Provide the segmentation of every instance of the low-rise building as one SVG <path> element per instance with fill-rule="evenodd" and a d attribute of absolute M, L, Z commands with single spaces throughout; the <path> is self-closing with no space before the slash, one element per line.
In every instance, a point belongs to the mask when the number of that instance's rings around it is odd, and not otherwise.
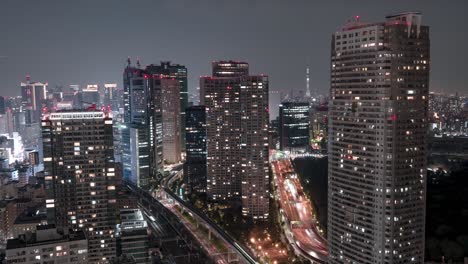
<path fill-rule="evenodd" d="M 12 232 L 14 237 L 18 237 L 21 235 L 28 233 L 32 233 L 36 232 L 37 226 L 47 225 L 47 216 L 45 212 L 38 209 L 38 208 L 33 207 L 27 209 L 16 218 L 12 227 Z"/>
<path fill-rule="evenodd" d="M 121 223 L 117 227 L 117 250 L 118 256 L 126 256 L 132 259 L 139 264 L 144 264 L 149 263 L 149 245 L 147 227 L 147 223 L 144 219 L 141 209 L 124 209 L 120 211 L 120 215 Z"/>
<path fill-rule="evenodd" d="M 87 263 L 88 243 L 83 231 L 61 231 L 56 229 L 54 225 L 45 225 L 43 226 L 38 226 L 35 233 L 29 233 L 7 241 L 6 252 L 6 264 L 20 263 L 33 264 L 78 264 Z"/>

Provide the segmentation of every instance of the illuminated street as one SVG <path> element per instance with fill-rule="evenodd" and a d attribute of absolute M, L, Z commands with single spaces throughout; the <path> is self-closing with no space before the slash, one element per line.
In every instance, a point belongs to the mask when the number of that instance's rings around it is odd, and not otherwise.
<path fill-rule="evenodd" d="M 281 218 L 285 221 L 285 234 L 295 251 L 308 259 L 315 262 L 322 263 L 326 262 L 328 253 L 327 250 L 327 243 L 320 233 L 320 230 L 316 222 L 310 200 L 306 196 L 303 191 L 301 184 L 288 157 L 282 157 L 272 161 L 274 177 L 274 183 L 277 188 L 275 196 L 280 203 Z"/>

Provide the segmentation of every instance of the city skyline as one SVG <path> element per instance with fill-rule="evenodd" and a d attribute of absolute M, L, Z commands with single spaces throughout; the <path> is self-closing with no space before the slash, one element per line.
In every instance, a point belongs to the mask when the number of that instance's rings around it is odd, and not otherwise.
<path fill-rule="evenodd" d="M 337 32 L 343 23 L 357 15 L 364 21 L 373 21 L 385 15 L 405 10 L 417 10 L 425 14 L 423 23 L 434 25 L 430 30 L 433 37 L 432 49 L 431 92 L 465 92 L 466 75 L 457 74 L 466 56 L 461 56 L 455 47 L 467 45 L 468 33 L 457 30 L 457 26 L 467 23 L 463 13 L 468 3 L 453 0 L 452 5 L 441 7 L 437 1 L 399 1 L 388 4 L 383 1 L 368 1 L 364 4 L 344 3 L 337 9 L 335 1 L 317 4 L 311 3 L 283 4 L 278 1 L 259 1 L 255 3 L 205 1 L 194 3 L 187 1 L 163 1 L 156 3 L 145 1 L 138 3 L 112 2 L 113 8 L 108 10 L 106 0 L 95 3 L 84 1 L 77 3 L 14 1 L 0 4 L 0 30 L 6 38 L 0 45 L 0 89 L 5 96 L 20 95 L 19 83 L 28 73 L 34 81 L 49 82 L 50 86 L 61 85 L 99 83 L 120 83 L 121 77 L 120 70 L 125 64 L 128 55 L 134 61 L 141 56 L 143 65 L 169 60 L 186 65 L 189 73 L 189 93 L 194 94 L 198 85 L 198 77 L 210 71 L 210 61 L 230 59 L 249 61 L 253 71 L 268 74 L 273 85 L 269 90 L 286 92 L 306 90 L 306 66 L 310 67 L 310 85 L 312 90 L 317 89 L 322 93 L 328 94 L 329 76 L 330 32 Z M 149 41 L 135 43 L 125 39 L 137 39 L 147 37 Z M 226 28 L 234 28 L 238 26 L 246 30 L 232 30 L 229 35 L 224 33 Z M 262 48 L 259 53 L 250 44 L 252 39 Z M 128 21 L 127 14 L 142 14 Z M 158 33 L 146 36 L 147 27 Z M 162 28 L 161 21 L 173 21 Z M 242 19 L 235 19 L 238 13 L 243 14 Z M 215 6 L 217 12 L 206 11 Z M 12 64 L 24 66 L 11 68 Z M 224 23 L 212 23 L 220 20 Z M 328 15 L 333 10 L 334 16 Z"/>
<path fill-rule="evenodd" d="M 56 1 L 11 0 L 0 3 L 0 34 L 5 37 L 0 43 L 0 264 L 24 263 L 157 264 L 229 264 L 326 264 L 460 263 L 468 261 L 468 198 L 463 195 L 468 191 L 468 78 L 463 72 L 468 34 L 463 28 L 467 3 L 457 0 L 447 4 L 434 0 L 288 1 L 144 0 Z"/>

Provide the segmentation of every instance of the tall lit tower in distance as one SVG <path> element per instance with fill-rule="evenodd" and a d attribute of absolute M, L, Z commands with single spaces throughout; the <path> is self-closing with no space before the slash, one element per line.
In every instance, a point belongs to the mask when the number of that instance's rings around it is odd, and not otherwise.
<path fill-rule="evenodd" d="M 39 123 L 41 119 L 41 115 L 43 106 L 45 106 L 45 102 L 47 94 L 47 89 L 48 83 L 36 82 L 31 82 L 29 74 L 26 77 L 26 82 L 22 82 L 21 85 L 22 109 L 26 112 L 26 125 L 30 125 L 33 123 Z"/>
<path fill-rule="evenodd" d="M 50 222 L 61 228 L 85 231 L 89 242 L 88 259 L 91 263 L 107 263 L 116 253 L 114 232 L 115 224 L 115 213 L 112 206 L 116 201 L 114 179 L 115 175 L 113 145 L 113 137 L 112 118 L 102 111 L 64 111 L 45 114 L 41 123 L 42 129 L 44 160 L 44 169 L 47 197 L 46 202 L 47 214 Z"/>
<path fill-rule="evenodd" d="M 212 63 L 213 76 L 200 78 L 200 96 L 201 102 L 206 108 L 207 146 L 207 196 L 210 200 L 219 202 L 237 200 L 241 199 L 243 215 L 255 219 L 264 219 L 268 218 L 269 200 L 269 176 L 268 153 L 269 149 L 268 132 L 269 115 L 268 110 L 268 77 L 263 75 L 249 76 L 249 65 L 244 62 L 221 61 Z"/>
<path fill-rule="evenodd" d="M 421 14 L 416 11 L 387 16 L 385 22 L 369 23 L 360 22 L 358 16 L 333 35 L 331 61 L 331 98 L 329 110 L 329 164 L 328 221 L 329 263 L 424 263 L 425 204 L 426 188 L 427 120 L 430 51 L 429 28 L 421 24 Z"/>
<path fill-rule="evenodd" d="M 308 66 L 306 69 L 306 97 L 309 98 L 311 97 L 310 86 L 310 70 Z"/>

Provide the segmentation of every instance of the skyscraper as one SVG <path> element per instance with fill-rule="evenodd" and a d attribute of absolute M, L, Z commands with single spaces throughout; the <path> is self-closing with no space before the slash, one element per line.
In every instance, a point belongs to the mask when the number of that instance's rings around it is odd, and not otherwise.
<path fill-rule="evenodd" d="M 104 98 L 103 102 L 106 107 L 110 107 L 113 111 L 119 111 L 120 104 L 121 98 L 120 99 L 121 93 L 119 89 L 118 90 L 117 84 L 113 83 L 106 83 L 108 84 L 104 84 Z"/>
<path fill-rule="evenodd" d="M 0 115 L 2 115 L 6 113 L 6 111 L 5 98 L 2 96 L 0 96 Z"/>
<path fill-rule="evenodd" d="M 181 149 L 185 151 L 185 110 L 188 105 L 188 88 L 187 73 L 187 69 L 184 65 L 176 64 L 172 64 L 168 61 L 163 61 L 158 65 L 150 64 L 146 68 L 149 74 L 164 75 L 161 77 L 169 78 L 173 78 L 179 81 L 180 85 L 180 132 Z"/>
<path fill-rule="evenodd" d="M 425 203 L 426 189 L 427 117 L 430 55 L 429 48 L 429 27 L 421 24 L 421 13 L 409 12 L 388 16 L 384 22 L 372 23 L 360 22 L 358 16 L 333 35 L 331 62 L 331 103 L 329 109 L 329 163 L 328 234 L 330 263 L 424 263 Z"/>
<path fill-rule="evenodd" d="M 257 219 L 264 219 L 268 218 L 269 198 L 269 176 L 268 153 L 269 149 L 268 132 L 269 115 L 268 110 L 268 77 L 263 75 L 251 76 L 248 72 L 248 64 L 244 62 L 222 61 L 213 63 L 213 76 L 200 78 L 200 94 L 201 102 L 206 108 L 207 140 L 207 196 L 210 200 L 220 202 L 241 199 L 243 215 Z"/>
<path fill-rule="evenodd" d="M 186 160 L 184 164 L 184 174 L 186 186 L 189 193 L 205 193 L 206 191 L 206 136 L 206 115 L 204 106 L 191 106 L 186 109 Z"/>
<path fill-rule="evenodd" d="M 83 106 L 81 107 L 85 108 L 89 107 L 93 105 L 100 106 L 101 104 L 100 100 L 99 87 L 98 85 L 87 85 L 87 87 L 83 89 L 81 93 Z"/>
<path fill-rule="evenodd" d="M 284 102 L 280 104 L 279 117 L 280 150 L 297 151 L 305 151 L 309 148 L 310 144 L 309 121 L 309 111 L 310 107 L 308 102 Z"/>
<path fill-rule="evenodd" d="M 30 125 L 34 123 L 39 123 L 41 119 L 42 109 L 45 105 L 47 87 L 48 83 L 34 82 L 30 82 L 30 77 L 28 74 L 26 77 L 26 82 L 21 82 L 21 88 L 22 108 L 25 113 L 25 119 L 26 125 Z"/>
<path fill-rule="evenodd" d="M 92 263 L 105 263 L 116 254 L 114 231 L 115 225 L 115 213 L 112 206 L 116 201 L 114 180 L 115 174 L 113 151 L 113 141 L 112 118 L 102 111 L 64 111 L 45 114 L 42 121 L 42 129 L 44 160 L 44 172 L 47 196 L 46 204 L 49 221 L 60 228 L 71 228 L 75 230 L 82 230 L 86 232 L 89 243 L 88 260 Z"/>
<path fill-rule="evenodd" d="M 124 71 L 124 96 L 123 100 L 124 104 L 124 124 L 122 132 L 122 152 L 123 178 L 144 189 L 149 189 L 150 179 L 155 178 L 159 170 L 162 169 L 163 152 L 162 143 L 162 128 L 161 91 L 161 79 L 159 75 L 151 75 L 138 67 L 134 67 L 129 64 Z"/>
<path fill-rule="evenodd" d="M 180 122 L 181 124 L 180 115 L 180 105 L 174 102 L 179 101 L 180 94 L 179 90 L 180 82 L 174 79 L 162 78 L 161 81 L 161 97 L 162 113 L 163 135 L 163 157 L 165 162 L 173 164 L 181 162 L 181 153 Z"/>

